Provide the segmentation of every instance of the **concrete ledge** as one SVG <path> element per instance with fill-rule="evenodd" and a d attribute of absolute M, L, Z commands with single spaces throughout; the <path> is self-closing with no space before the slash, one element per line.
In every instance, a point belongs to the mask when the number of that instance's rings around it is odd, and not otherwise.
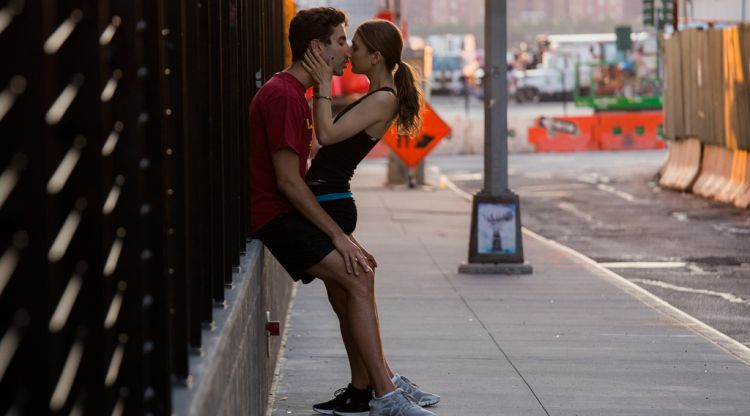
<path fill-rule="evenodd" d="M 226 307 L 214 309 L 214 324 L 203 330 L 201 352 L 190 357 L 190 369 L 192 381 L 191 386 L 177 386 L 173 388 L 173 409 L 175 415 L 262 415 L 265 411 L 278 351 L 281 345 L 279 337 L 268 337 L 265 328 L 268 313 L 270 319 L 285 322 L 292 291 L 292 281 L 272 256 L 266 252 L 259 241 L 253 240 L 247 244 L 245 256 L 241 259 L 239 272 L 233 273 L 233 286 L 225 291 Z"/>

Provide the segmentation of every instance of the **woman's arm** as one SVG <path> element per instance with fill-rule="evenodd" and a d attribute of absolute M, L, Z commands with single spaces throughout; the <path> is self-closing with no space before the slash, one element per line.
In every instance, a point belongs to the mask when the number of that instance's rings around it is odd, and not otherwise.
<path fill-rule="evenodd" d="M 363 130 L 376 127 L 378 123 L 382 123 L 381 130 L 385 131 L 397 109 L 397 100 L 393 94 L 385 91 L 377 92 L 366 99 L 361 103 L 345 114 L 334 124 L 331 112 L 331 102 L 328 98 L 331 94 L 331 80 L 332 72 L 329 64 L 324 61 L 317 52 L 308 49 L 303 62 L 303 66 L 310 74 L 319 87 L 314 96 L 313 105 L 316 137 L 321 145 L 330 145 L 346 139 Z"/>

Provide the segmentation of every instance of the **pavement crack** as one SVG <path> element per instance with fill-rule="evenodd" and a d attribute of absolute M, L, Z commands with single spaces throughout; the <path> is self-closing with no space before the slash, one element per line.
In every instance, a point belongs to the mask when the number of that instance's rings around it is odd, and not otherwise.
<path fill-rule="evenodd" d="M 529 383 L 507 354 L 484 322 L 459 291 L 432 254 L 420 236 L 419 241 L 431 261 L 440 272 L 443 277 L 448 283 L 465 306 L 481 326 L 497 348 L 511 366 L 527 387 L 546 415 L 550 416 L 548 411 Z"/>

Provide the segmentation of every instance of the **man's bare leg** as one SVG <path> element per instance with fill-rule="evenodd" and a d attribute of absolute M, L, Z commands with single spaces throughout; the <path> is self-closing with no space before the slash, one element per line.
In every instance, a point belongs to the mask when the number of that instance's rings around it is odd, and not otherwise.
<path fill-rule="evenodd" d="M 347 273 L 343 260 L 337 251 L 330 253 L 319 263 L 310 268 L 308 272 L 324 281 L 328 287 L 331 283 L 338 284 L 343 290 L 346 296 L 345 307 L 348 335 L 342 329 L 342 337 L 345 342 L 348 337 L 351 344 L 347 349 L 347 353 L 352 346 L 365 368 L 370 384 L 374 389 L 377 396 L 381 396 L 395 390 L 386 366 L 383 353 L 374 295 L 374 272 L 368 273 L 361 272 L 357 275 Z"/>

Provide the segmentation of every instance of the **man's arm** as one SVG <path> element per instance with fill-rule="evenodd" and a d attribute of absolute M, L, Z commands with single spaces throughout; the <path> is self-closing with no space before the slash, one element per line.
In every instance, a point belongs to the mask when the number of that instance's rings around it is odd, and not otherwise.
<path fill-rule="evenodd" d="M 284 148 L 273 154 L 272 159 L 277 179 L 277 185 L 279 189 L 299 212 L 314 225 L 328 235 L 339 253 L 343 256 L 348 273 L 354 271 L 355 275 L 359 275 L 359 266 L 367 273 L 371 271 L 360 248 L 353 242 L 349 238 L 325 211 L 320 205 L 312 192 L 299 174 L 299 157 L 291 148 Z"/>

